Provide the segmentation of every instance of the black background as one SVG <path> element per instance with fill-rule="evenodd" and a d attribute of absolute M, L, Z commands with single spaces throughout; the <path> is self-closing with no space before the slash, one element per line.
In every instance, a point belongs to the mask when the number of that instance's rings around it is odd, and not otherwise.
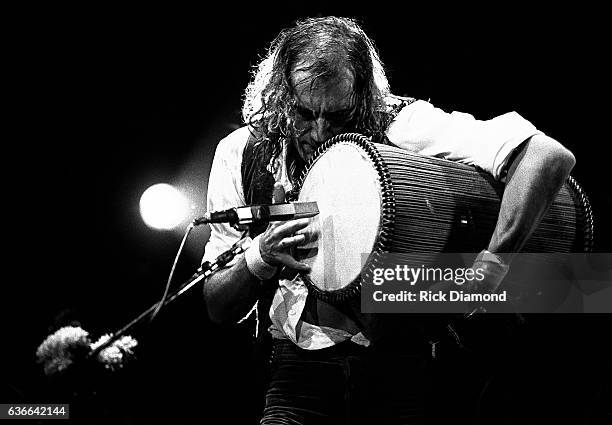
<path fill-rule="evenodd" d="M 241 97 L 252 67 L 278 31 L 300 17 L 334 14 L 358 18 L 379 47 L 394 93 L 425 99 L 446 110 L 460 110 L 484 120 L 513 109 L 574 152 L 578 163 L 573 173 L 590 196 L 596 217 L 598 251 L 610 252 L 608 135 L 600 130 L 607 121 L 604 59 L 607 53 L 597 11 L 556 10 L 536 13 L 529 10 L 446 10 L 379 11 L 330 8 L 312 1 L 307 7 L 279 8 L 272 6 L 194 10 L 174 8 L 60 10 L 15 12 L 16 27 L 9 41 L 12 67 L 10 124 L 18 127 L 11 144 L 16 154 L 6 155 L 7 187 L 16 199 L 6 233 L 18 238 L 4 241 L 10 253 L 5 281 L 3 402 L 41 402 L 69 400 L 82 411 L 122 423 L 149 423 L 156 418 L 177 423 L 212 423 L 224 413 L 246 424 L 256 411 L 248 326 L 219 328 L 208 321 L 199 289 L 162 312 L 155 323 L 132 333 L 139 341 L 138 360 L 113 377 L 81 377 L 70 384 L 46 380 L 33 356 L 38 344 L 57 327 L 77 322 L 96 337 L 121 327 L 160 297 L 181 237 L 180 233 L 152 231 L 141 221 L 137 204 L 143 190 L 154 182 L 190 183 L 194 216 L 203 212 L 209 166 L 218 140 L 240 125 Z M 608 316 L 550 318 L 553 335 L 566 335 L 565 343 L 581 353 L 602 348 Z M 208 231 L 197 228 L 178 267 L 177 281 L 187 278 L 196 269 Z M 588 327 L 598 340 L 571 339 Z"/>

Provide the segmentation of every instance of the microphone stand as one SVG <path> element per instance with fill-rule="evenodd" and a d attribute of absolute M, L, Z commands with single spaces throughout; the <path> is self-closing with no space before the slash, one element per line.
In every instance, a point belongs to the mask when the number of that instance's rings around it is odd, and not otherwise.
<path fill-rule="evenodd" d="M 233 259 L 237 255 L 244 252 L 249 247 L 244 244 L 240 244 L 242 239 L 237 242 L 229 249 L 220 255 L 212 262 L 205 261 L 190 278 L 164 300 L 162 307 L 172 302 L 180 297 L 200 282 L 211 275 L 219 269 L 223 267 Z M 126 325 L 111 335 L 110 338 L 86 356 L 87 359 L 95 358 L 101 351 L 108 347 L 121 337 L 131 329 L 142 322 L 155 311 L 161 302 L 154 304 Z"/>
<path fill-rule="evenodd" d="M 254 224 L 274 220 L 285 220 L 312 217 L 320 213 L 319 212 L 316 202 L 286 202 L 281 204 L 261 205 L 235 208 L 215 213 L 208 213 L 192 222 L 190 228 L 197 225 L 224 222 L 228 222 L 237 229 L 242 225 Z M 100 352 L 111 345 L 131 329 L 142 322 L 148 317 L 155 314 L 162 307 L 172 302 L 188 291 L 197 284 L 231 261 L 236 255 L 244 252 L 249 247 L 239 243 L 244 239 L 239 239 L 231 248 L 220 255 L 212 262 L 206 262 L 184 283 L 166 298 L 150 307 L 122 328 L 112 334 L 110 338 L 86 356 L 87 359 L 95 358 Z M 273 208 L 273 213 L 269 210 Z"/>

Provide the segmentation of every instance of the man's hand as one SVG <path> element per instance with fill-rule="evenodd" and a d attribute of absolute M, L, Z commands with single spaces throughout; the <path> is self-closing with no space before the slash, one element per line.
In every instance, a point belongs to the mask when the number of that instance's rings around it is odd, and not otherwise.
<path fill-rule="evenodd" d="M 285 222 L 271 222 L 266 230 L 259 238 L 259 247 L 262 260 L 271 266 L 285 266 L 300 272 L 306 273 L 310 271 L 310 267 L 306 264 L 298 262 L 291 254 L 291 249 L 298 246 L 303 245 L 309 241 L 305 234 L 294 234 L 307 226 L 310 220 L 306 218 L 305 219 L 293 220 Z M 273 192 L 273 203 L 281 203 L 285 201 L 285 192 L 282 184 L 276 182 Z"/>

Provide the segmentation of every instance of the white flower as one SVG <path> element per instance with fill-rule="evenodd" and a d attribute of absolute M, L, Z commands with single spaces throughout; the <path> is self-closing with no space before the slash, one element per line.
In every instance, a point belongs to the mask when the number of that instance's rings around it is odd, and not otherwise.
<path fill-rule="evenodd" d="M 60 329 L 53 334 L 46 338 L 44 342 L 38 347 L 36 353 L 39 363 L 44 363 L 44 370 L 47 375 L 62 371 L 72 364 L 79 353 L 87 352 L 91 342 L 88 337 L 89 333 L 79 327 L 66 326 Z"/>
<path fill-rule="evenodd" d="M 36 353 L 39 363 L 44 363 L 44 370 L 47 375 L 51 375 L 66 369 L 72 364 L 80 360 L 86 361 L 87 356 L 111 338 L 112 334 L 103 335 L 93 344 L 89 338 L 89 333 L 79 327 L 66 326 L 60 329 L 48 337 L 37 349 Z M 124 362 L 135 353 L 131 350 L 138 344 L 136 340 L 130 336 L 123 336 L 96 354 L 96 359 L 108 369 L 115 370 L 122 367 Z"/>
<path fill-rule="evenodd" d="M 100 362 L 104 364 L 106 368 L 114 370 L 123 366 L 122 362 L 133 354 L 132 348 L 133 348 L 138 344 L 136 340 L 130 336 L 123 336 L 115 341 L 109 346 L 105 348 L 98 353 L 97 358 Z M 111 338 L 112 334 L 106 334 L 101 337 L 94 343 L 90 345 L 93 352 L 95 350 Z"/>

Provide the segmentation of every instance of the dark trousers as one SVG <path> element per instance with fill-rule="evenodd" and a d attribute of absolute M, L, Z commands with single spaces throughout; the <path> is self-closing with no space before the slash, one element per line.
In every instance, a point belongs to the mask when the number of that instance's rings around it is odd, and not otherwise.
<path fill-rule="evenodd" d="M 512 424 L 539 423 L 572 424 L 590 424 L 609 423 L 610 368 L 606 361 L 609 357 L 609 349 L 603 350 L 599 341 L 604 331 L 592 331 L 586 326 L 574 329 L 561 318 L 530 318 L 531 327 L 518 337 L 508 338 L 506 342 L 494 342 L 493 333 L 483 334 L 482 347 L 466 350 L 447 344 L 438 345 L 436 358 L 432 358 L 430 345 L 408 338 L 402 347 L 395 343 L 366 348 L 347 342 L 322 350 L 302 350 L 289 341 L 275 341 L 262 424 Z"/>
<path fill-rule="evenodd" d="M 320 350 L 302 350 L 289 341 L 275 341 L 271 358 L 271 378 L 265 401 L 265 407 L 261 424 L 421 424 L 426 423 L 427 400 L 431 397 L 434 380 L 430 379 L 432 370 L 431 346 L 423 343 L 397 350 L 381 348 L 367 348 L 348 342 Z"/>

